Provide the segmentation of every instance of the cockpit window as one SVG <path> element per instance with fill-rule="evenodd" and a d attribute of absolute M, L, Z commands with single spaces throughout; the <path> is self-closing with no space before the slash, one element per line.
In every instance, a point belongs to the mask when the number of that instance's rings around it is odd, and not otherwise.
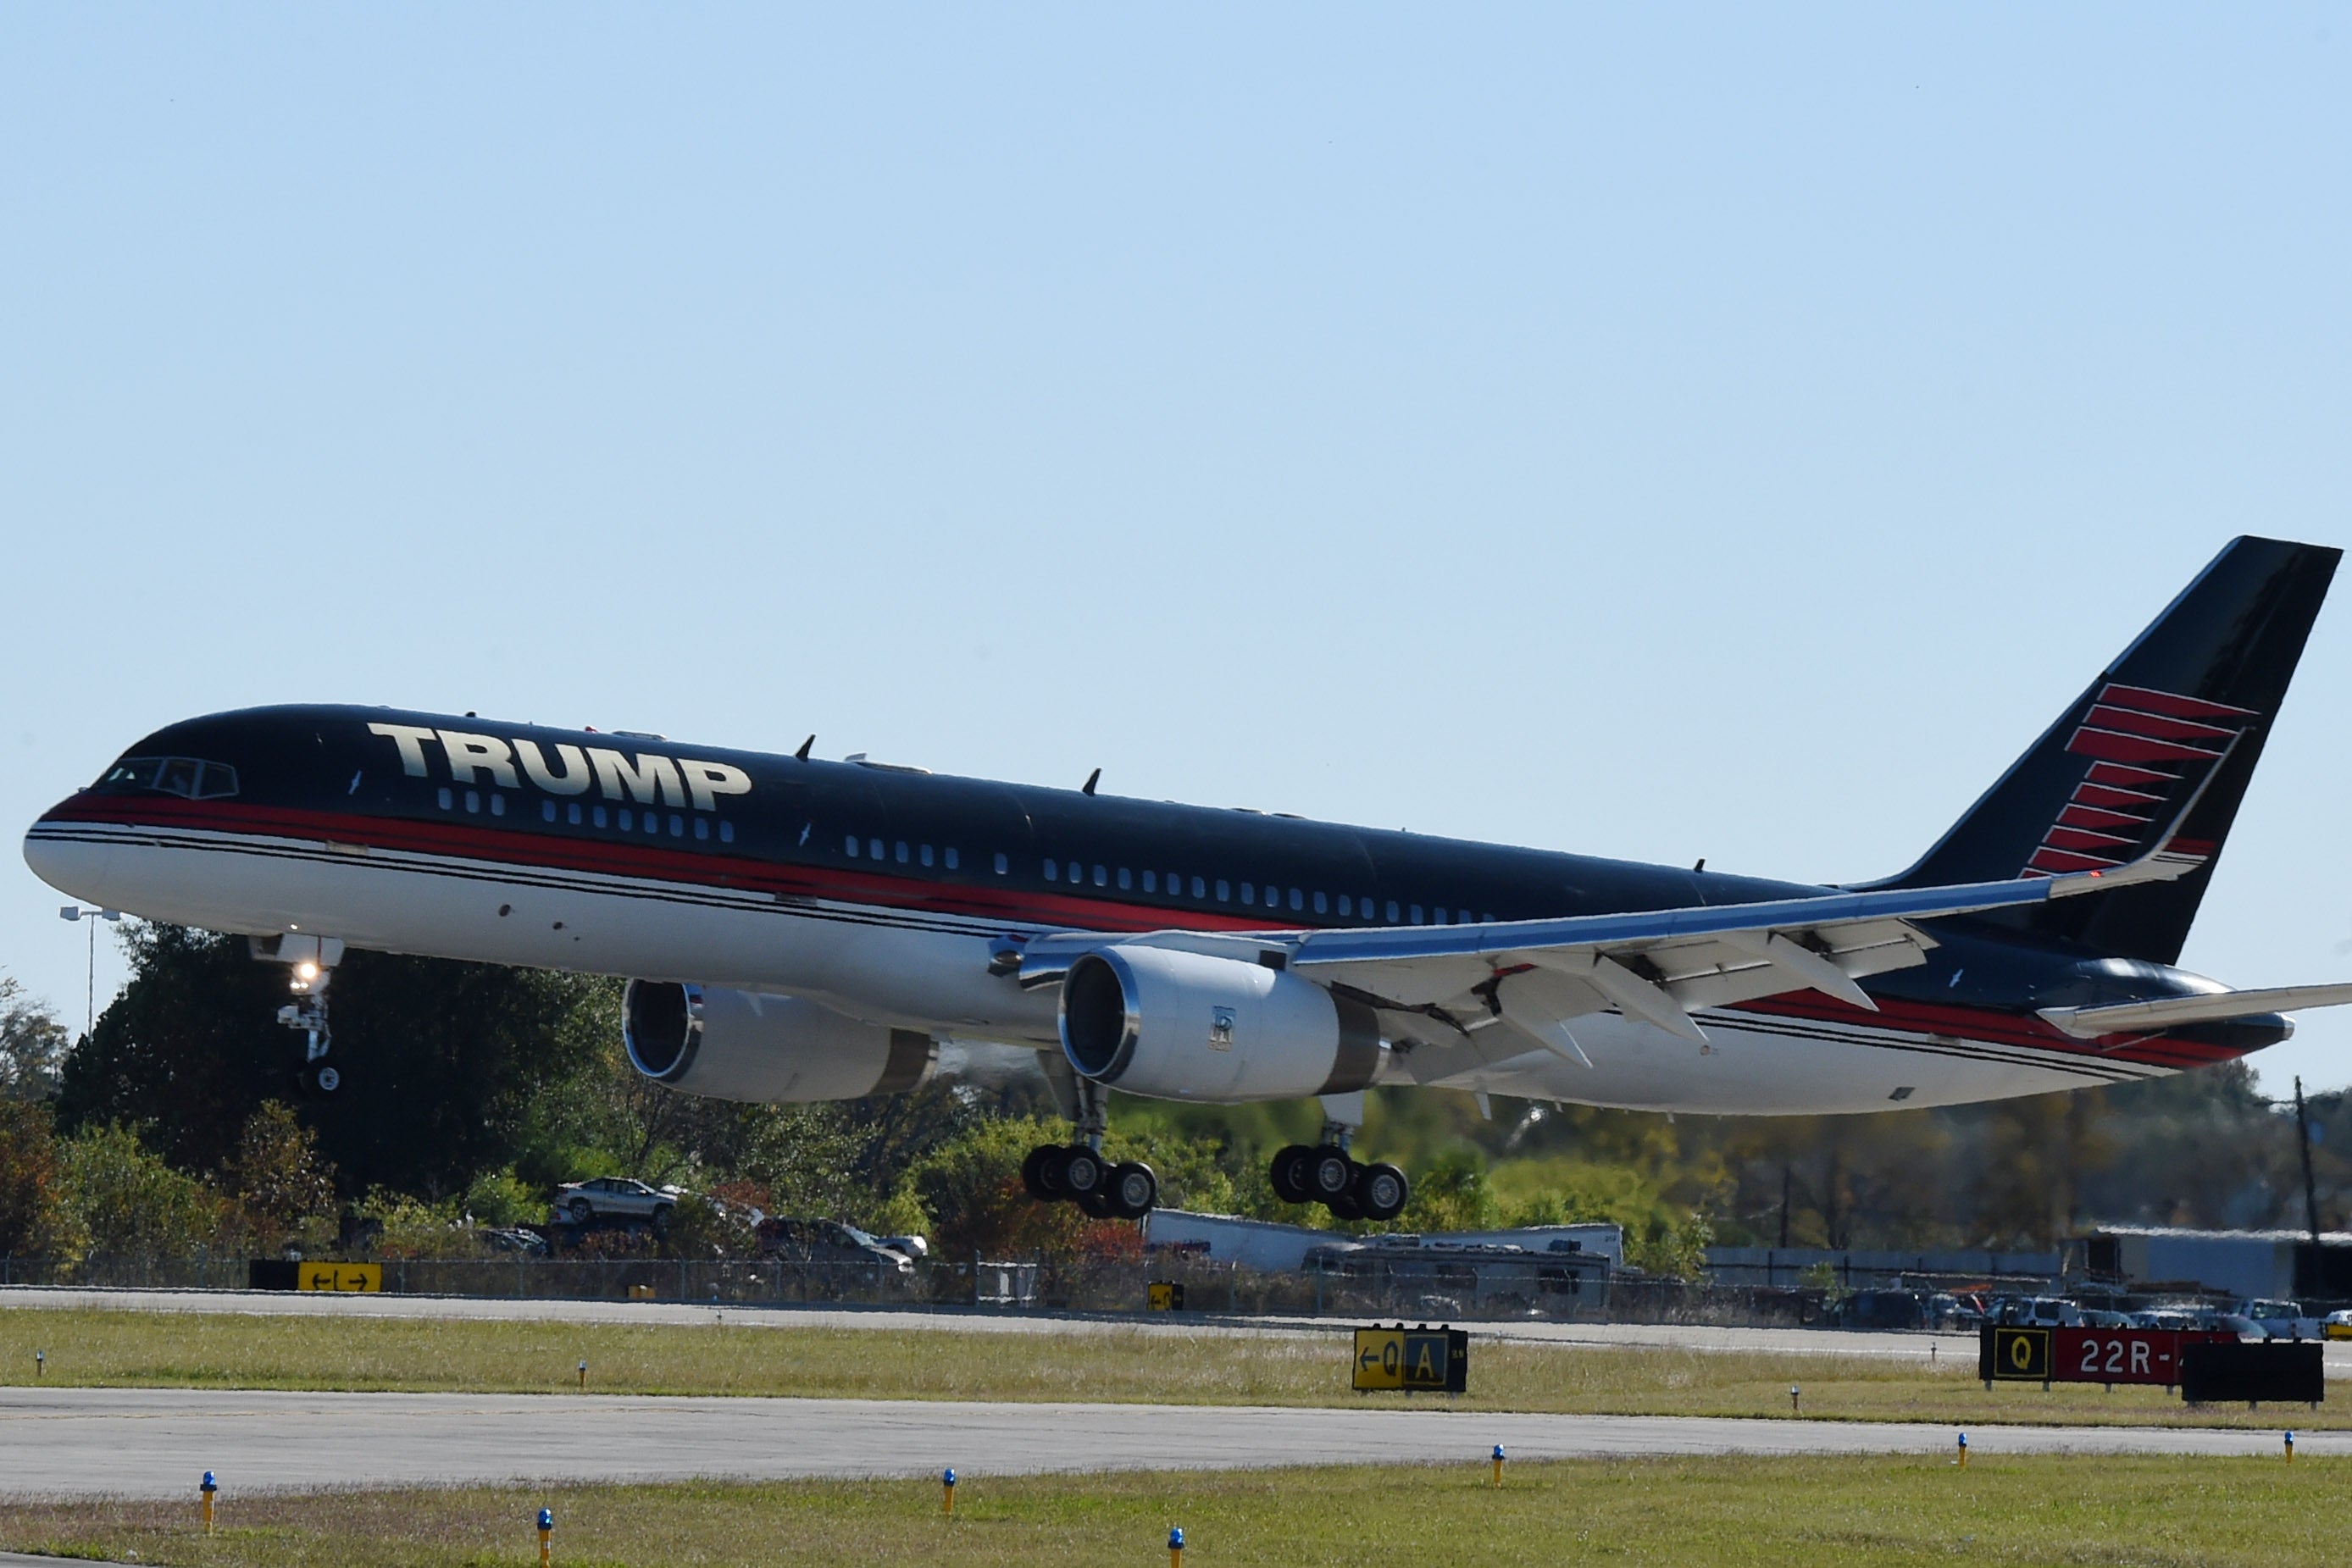
<path fill-rule="evenodd" d="M 215 799 L 234 796 L 239 791 L 236 770 L 228 765 L 181 758 L 127 758 L 118 761 L 95 788 L 110 794 L 152 790 L 192 799 Z"/>

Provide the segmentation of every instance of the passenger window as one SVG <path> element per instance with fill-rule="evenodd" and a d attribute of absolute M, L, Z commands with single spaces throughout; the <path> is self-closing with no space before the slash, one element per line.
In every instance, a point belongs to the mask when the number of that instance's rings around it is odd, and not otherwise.
<path fill-rule="evenodd" d="M 1093 867 L 1093 882 L 1097 887 L 1107 887 L 1108 883 L 1107 867 L 1098 863 Z"/>
<path fill-rule="evenodd" d="M 1303 890 L 1294 887 L 1289 890 L 1288 900 L 1291 910 L 1295 912 L 1302 912 L 1304 905 Z"/>
<path fill-rule="evenodd" d="M 1420 925 L 1424 924 L 1423 907 L 1416 904 L 1409 905 L 1410 923 L 1413 925 Z"/>
<path fill-rule="evenodd" d="M 732 822 L 722 821 L 719 826 L 719 838 L 722 842 L 733 842 L 735 835 Z"/>
<path fill-rule="evenodd" d="M 1205 897 L 1205 887 L 1204 879 L 1195 875 L 1191 881 L 1191 889 L 1192 896 L 1197 899 Z M 1222 887 L 1218 896 L 1223 897 Z"/>
<path fill-rule="evenodd" d="M 551 823 L 557 821 L 557 811 L 555 802 L 551 800 L 542 800 L 542 821 Z"/>
<path fill-rule="evenodd" d="M 876 837 L 868 840 L 868 857 L 879 862 L 885 859 L 883 841 Z"/>
<path fill-rule="evenodd" d="M 452 790 L 446 786 L 437 790 L 437 802 L 440 809 L 446 810 L 451 810 L 453 803 Z"/>
<path fill-rule="evenodd" d="M 1044 862 L 1044 876 L 1046 881 L 1051 882 L 1058 880 L 1057 861 L 1048 858 Z"/>
<path fill-rule="evenodd" d="M 571 825 L 581 825 L 583 820 L 583 808 L 577 801 L 568 804 L 566 814 L 567 822 Z"/>
<path fill-rule="evenodd" d="M 1255 883 L 1245 882 L 1241 884 L 1240 893 L 1240 902 L 1245 905 L 1253 904 L 1255 901 Z"/>
<path fill-rule="evenodd" d="M 1398 902 L 1391 900 L 1386 904 L 1386 918 L 1389 924 L 1395 925 L 1400 922 L 1400 907 Z"/>
<path fill-rule="evenodd" d="M 600 804 L 593 807 L 593 825 L 600 829 L 605 828 L 608 824 L 607 808 Z"/>
<path fill-rule="evenodd" d="M 506 810 L 504 795 L 494 792 L 490 796 L 491 815 L 503 816 Z"/>
<path fill-rule="evenodd" d="M 709 837 L 709 825 L 707 818 L 696 817 L 694 824 L 695 837 L 699 841 L 708 841 Z"/>
<path fill-rule="evenodd" d="M 1317 891 L 1313 896 L 1313 904 L 1315 912 L 1319 915 L 1328 913 L 1328 903 L 1326 895 L 1322 891 Z"/>
<path fill-rule="evenodd" d="M 480 796 L 478 790 L 469 789 L 465 792 L 464 800 L 465 810 L 470 814 L 478 814 L 480 808 Z"/>
<path fill-rule="evenodd" d="M 633 831 L 635 828 L 635 815 L 630 808 L 623 807 L 617 810 L 617 825 L 622 831 Z"/>
<path fill-rule="evenodd" d="M 1132 879 L 1130 870 L 1122 866 L 1118 872 L 1118 885 L 1123 891 L 1132 890 Z"/>
<path fill-rule="evenodd" d="M 896 862 L 900 864 L 909 863 L 909 847 L 906 841 L 898 841 L 894 847 Z"/>
<path fill-rule="evenodd" d="M 1221 879 L 1215 883 L 1215 897 L 1218 902 L 1230 902 L 1230 887 L 1227 881 Z"/>
<path fill-rule="evenodd" d="M 1471 914 L 1467 909 L 1456 911 L 1457 924 L 1464 925 L 1473 924 Z"/>
<path fill-rule="evenodd" d="M 1142 890 L 1147 893 L 1153 893 L 1157 891 L 1157 874 L 1154 871 L 1148 869 L 1142 874 Z"/>
<path fill-rule="evenodd" d="M 929 844 L 926 843 L 919 846 L 919 863 L 925 867 L 931 867 L 934 863 L 934 848 Z"/>
<path fill-rule="evenodd" d="M 860 852 L 860 840 L 855 835 L 850 835 L 845 838 L 845 853 L 850 858 L 858 858 Z"/>
<path fill-rule="evenodd" d="M 999 852 L 994 854 L 993 864 L 995 874 L 1002 875 L 1009 874 L 1009 856 L 1004 852 Z"/>
<path fill-rule="evenodd" d="M 959 851 L 954 847 L 950 846 L 944 851 L 944 862 L 947 869 L 951 871 L 959 869 L 960 862 Z"/>
<path fill-rule="evenodd" d="M 1181 896 L 1182 892 L 1182 882 L 1178 873 L 1168 873 L 1165 881 L 1166 891 L 1170 896 Z"/>
<path fill-rule="evenodd" d="M 683 819 L 679 814 L 672 813 L 668 817 L 669 835 L 674 838 L 683 838 L 685 831 L 685 826 Z"/>
<path fill-rule="evenodd" d="M 1447 912 L 1444 906 L 1437 906 L 1433 912 L 1433 924 L 1442 925 L 1447 924 Z"/>

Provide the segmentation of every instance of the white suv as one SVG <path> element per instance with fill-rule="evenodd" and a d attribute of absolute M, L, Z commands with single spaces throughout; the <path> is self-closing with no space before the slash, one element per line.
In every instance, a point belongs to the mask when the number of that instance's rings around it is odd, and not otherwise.
<path fill-rule="evenodd" d="M 633 1178 L 607 1176 L 558 1186 L 553 1206 L 559 1219 L 584 1225 L 599 1218 L 647 1219 L 656 1231 L 666 1230 L 681 1191 L 676 1186 L 655 1187 Z"/>

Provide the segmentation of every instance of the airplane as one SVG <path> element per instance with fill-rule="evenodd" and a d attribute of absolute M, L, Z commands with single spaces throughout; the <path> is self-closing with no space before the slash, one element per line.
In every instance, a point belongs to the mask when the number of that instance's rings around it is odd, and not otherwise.
<path fill-rule="evenodd" d="M 984 1041 L 1034 1051 L 1074 1131 L 1024 1163 L 1029 1193 L 1106 1218 L 1140 1218 L 1158 1198 L 1153 1172 L 1101 1155 L 1110 1090 L 1201 1104 L 1319 1098 L 1323 1134 L 1273 1158 L 1276 1192 L 1347 1218 L 1393 1219 L 1410 1196 L 1405 1172 L 1351 1154 L 1369 1089 L 1415 1085 L 1593 1105 L 1723 1114 L 1832 1113 L 1955 1104 L 2157 1077 L 2242 1056 L 2289 1037 L 2288 1010 L 2352 1001 L 2352 984 L 2233 991 L 2176 963 L 2341 555 L 2336 549 L 2242 537 L 2223 550 L 1911 869 L 1874 883 L 1827 887 L 1097 794 L 957 778 L 867 759 L 761 755 L 663 738 L 350 706 L 275 706 L 196 717 L 151 734 L 28 830 L 25 856 L 45 882 L 91 904 L 247 937 L 257 956 L 288 965 L 306 1092 L 338 1092 L 326 989 L 347 946 L 625 977 L 624 1045 L 636 1071 L 679 1092 L 759 1103 L 840 1101 L 911 1090 L 937 1072 L 943 1046 Z"/>

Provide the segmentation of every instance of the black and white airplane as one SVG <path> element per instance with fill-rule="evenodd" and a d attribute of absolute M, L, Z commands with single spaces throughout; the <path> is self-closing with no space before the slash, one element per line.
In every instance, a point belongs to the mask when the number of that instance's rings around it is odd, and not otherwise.
<path fill-rule="evenodd" d="M 1200 1103 L 1321 1097 L 1325 1136 L 1276 1156 L 1276 1191 L 1349 1217 L 1393 1218 L 1408 1194 L 1403 1173 L 1349 1155 L 1368 1088 L 1417 1084 L 1600 1105 L 1720 1113 L 1818 1113 L 1945 1105 L 2158 1076 L 2240 1056 L 2287 1038 L 2290 1009 L 2352 1001 L 2352 985 L 2236 991 L 2174 967 L 2341 552 L 2247 537 L 2232 542 L 1910 871 L 1869 885 L 1829 887 L 1451 841 L 1260 814 L 951 778 L 877 762 L 751 754 L 663 739 L 353 706 L 275 706 L 195 718 L 152 734 L 29 830 L 24 851 L 37 874 L 74 897 L 154 919 L 249 936 L 258 956 L 289 964 L 296 999 L 279 1016 L 307 1035 L 306 1087 L 333 1092 L 324 990 L 344 946 L 627 977 L 625 1046 L 637 1070 L 681 1092 L 761 1102 L 845 1100 L 921 1084 L 948 1043 L 993 1041 L 1037 1051 L 1076 1132 L 1028 1161 L 1031 1191 L 1105 1215 L 1140 1216 L 1155 1199 L 1151 1173 L 1098 1156 L 1109 1089 Z"/>

